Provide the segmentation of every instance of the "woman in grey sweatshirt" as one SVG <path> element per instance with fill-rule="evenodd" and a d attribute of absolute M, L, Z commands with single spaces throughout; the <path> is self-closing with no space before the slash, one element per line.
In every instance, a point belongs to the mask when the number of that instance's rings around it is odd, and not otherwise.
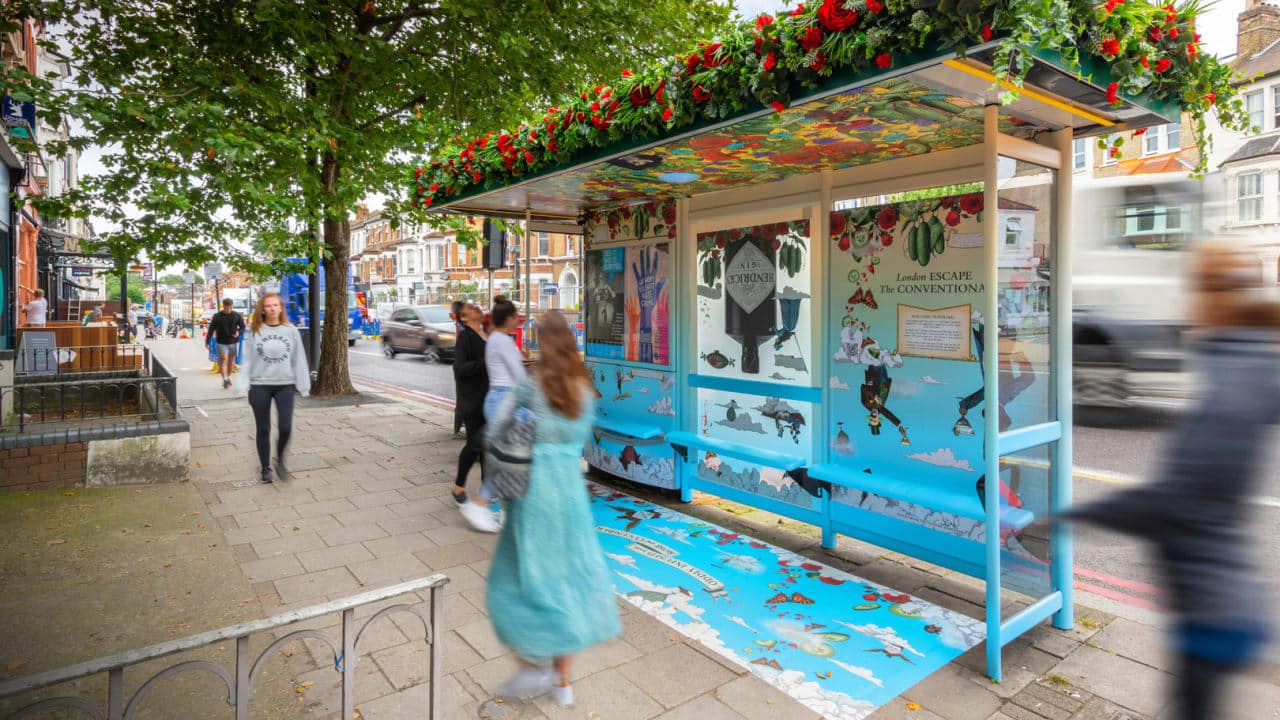
<path fill-rule="evenodd" d="M 1173 648 L 1178 657 L 1180 680 L 1174 687 L 1177 720 L 1212 720 L 1227 676 L 1258 658 L 1274 630 L 1267 612 L 1269 590 L 1257 552 L 1258 543 L 1250 497 L 1258 492 L 1269 426 L 1280 420 L 1280 352 L 1277 348 L 1280 310 L 1257 295 L 1262 289 L 1262 267 L 1257 258 L 1228 247 L 1211 246 L 1198 257 L 1196 304 L 1204 334 L 1194 346 L 1203 397 L 1168 440 L 1164 460 L 1154 480 L 1066 512 L 1065 518 L 1090 523 L 1145 539 L 1154 545 L 1174 618 Z"/>
<path fill-rule="evenodd" d="M 288 474 L 284 459 L 291 432 L 295 393 L 307 394 L 310 389 L 310 375 L 300 333 L 285 318 L 282 299 L 278 294 L 268 293 L 262 297 L 250 321 L 250 330 L 245 339 L 243 354 L 244 362 L 237 380 L 239 390 L 246 393 L 255 418 L 257 447 L 261 470 L 261 478 L 264 483 L 272 483 L 272 469 L 270 463 L 270 406 L 274 400 L 278 418 L 278 438 L 276 446 L 276 476 L 287 480 Z"/>

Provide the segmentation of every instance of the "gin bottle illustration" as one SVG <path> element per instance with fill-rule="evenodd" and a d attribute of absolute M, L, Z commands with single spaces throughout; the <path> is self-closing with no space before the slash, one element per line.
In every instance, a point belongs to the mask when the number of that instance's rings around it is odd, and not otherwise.
<path fill-rule="evenodd" d="M 774 298 L 776 290 L 776 273 L 775 254 L 771 245 L 756 232 L 727 247 L 724 277 L 726 295 L 725 310 L 725 333 L 742 345 L 741 366 L 743 373 L 759 374 L 759 346 L 772 338 L 771 329 L 776 326 L 777 316 Z"/>

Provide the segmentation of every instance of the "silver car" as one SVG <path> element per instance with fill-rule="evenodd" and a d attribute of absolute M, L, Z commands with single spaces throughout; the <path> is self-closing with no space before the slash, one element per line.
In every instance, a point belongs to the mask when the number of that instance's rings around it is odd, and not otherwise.
<path fill-rule="evenodd" d="M 441 305 L 424 305 L 397 308 L 383 324 L 381 333 L 384 354 L 390 359 L 401 353 L 422 355 L 425 359 L 439 361 L 452 360 L 456 338 L 456 327 L 449 315 L 449 307 Z"/>

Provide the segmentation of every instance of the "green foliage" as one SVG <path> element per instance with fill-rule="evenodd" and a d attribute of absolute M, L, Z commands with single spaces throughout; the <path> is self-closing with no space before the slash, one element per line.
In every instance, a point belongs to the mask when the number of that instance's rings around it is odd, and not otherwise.
<path fill-rule="evenodd" d="M 146 302 L 143 288 L 144 280 L 141 274 L 131 273 L 127 275 L 128 283 L 127 287 L 128 303 L 142 305 Z M 103 276 L 107 301 L 120 299 L 120 278 L 118 274 L 106 273 Z"/>
<path fill-rule="evenodd" d="M 1230 67 L 1201 53 L 1194 23 L 1202 8 L 1198 0 L 1161 6 L 1138 0 L 812 0 L 791 10 L 744 20 L 673 57 L 669 55 L 614 77 L 609 84 L 590 86 L 515 126 L 497 119 L 487 126 L 506 128 L 456 141 L 436 154 L 434 162 L 416 171 L 416 197 L 424 207 L 460 195 L 512 183 L 621 141 L 640 142 L 668 135 L 674 130 L 764 107 L 784 110 L 790 101 L 837 75 L 871 74 L 899 67 L 925 52 L 965 51 L 988 44 L 994 48 L 993 75 L 1017 89 L 1033 65 L 1035 50 L 1056 53 L 1065 69 L 1083 73 L 1086 60 L 1110 73 L 1109 95 L 1119 104 L 1121 94 L 1169 102 L 1188 111 L 1197 143 L 1206 149 L 1205 118 L 1212 113 L 1226 129 L 1243 130 L 1249 127 Z M 1202 151 L 1199 172 L 1204 172 L 1208 154 Z"/>

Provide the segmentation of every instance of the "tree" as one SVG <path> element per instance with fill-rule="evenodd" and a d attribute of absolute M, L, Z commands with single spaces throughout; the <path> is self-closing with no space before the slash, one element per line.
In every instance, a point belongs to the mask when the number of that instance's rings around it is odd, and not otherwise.
<path fill-rule="evenodd" d="M 614 79 L 626 65 L 687 46 L 688 39 L 715 32 L 727 18 L 728 6 L 714 1 L 662 0 L 491 3 L 487 0 L 378 0 L 267 2 L 256 0 L 86 0 L 79 2 L 13 0 L 0 5 L 0 31 L 24 15 L 44 19 L 70 57 L 74 78 L 64 89 L 17 68 L 6 72 L 5 85 L 17 99 L 33 99 L 51 121 L 70 114 L 85 128 L 71 143 L 83 147 L 89 139 L 108 148 L 102 174 L 85 179 L 75 191 L 44 202 L 41 211 L 50 215 L 93 214 L 119 229 L 101 233 L 98 244 L 119 258 L 131 259 L 143 251 L 160 265 L 176 262 L 197 264 L 219 253 L 247 269 L 290 256 L 320 257 L 327 277 L 326 326 L 314 394 L 351 394 L 345 339 L 350 214 L 370 192 L 402 199 L 416 158 L 470 128 L 512 123 L 569 87 Z M 478 242 L 477 233 L 456 219 L 430 221 L 453 224 L 464 241 Z M 256 250 L 238 255 L 224 238 L 246 239 Z M 393 216 L 411 212 L 407 202 L 392 203 Z"/>
<path fill-rule="evenodd" d="M 128 296 L 128 304 L 136 304 L 141 305 L 145 304 L 146 300 L 142 286 L 144 282 L 142 274 L 129 273 L 127 290 Z M 112 273 L 104 273 L 103 278 L 106 289 L 106 300 L 120 300 L 120 279 L 118 274 Z"/>
<path fill-rule="evenodd" d="M 159 284 L 166 285 L 185 285 L 187 284 L 182 276 L 177 274 L 168 274 L 159 278 Z M 204 280 L 199 274 L 195 274 L 195 284 L 200 285 L 204 285 Z"/>

